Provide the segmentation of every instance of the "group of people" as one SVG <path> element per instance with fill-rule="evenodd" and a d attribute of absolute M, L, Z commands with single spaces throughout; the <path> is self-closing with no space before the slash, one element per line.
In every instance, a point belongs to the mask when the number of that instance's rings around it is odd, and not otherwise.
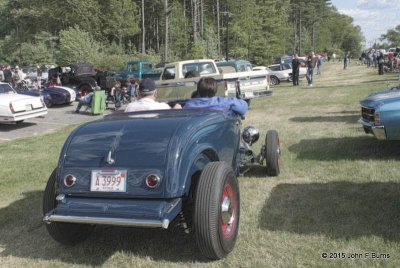
<path fill-rule="evenodd" d="M 400 53 L 398 52 L 390 52 L 386 54 L 384 54 L 382 50 L 378 50 L 372 49 L 368 51 L 363 51 L 360 58 L 363 64 L 367 65 L 368 68 L 378 68 L 378 73 L 379 75 L 383 75 L 385 71 L 393 71 L 397 69 L 399 69 Z"/>
<path fill-rule="evenodd" d="M 10 65 L 0 65 L 0 82 L 3 82 L 8 83 L 14 87 L 19 88 L 27 88 L 40 89 L 42 86 L 41 82 L 42 78 L 42 70 L 39 65 L 36 67 L 37 73 L 35 78 L 29 77 L 29 79 L 27 78 L 27 74 L 25 74 L 21 68 L 17 65 L 12 68 Z"/>
<path fill-rule="evenodd" d="M 128 104 L 124 112 L 132 112 L 150 110 L 182 109 L 206 108 L 211 109 L 233 111 L 243 118 L 248 110 L 248 105 L 246 101 L 237 98 L 216 96 L 218 86 L 216 79 L 209 77 L 202 77 L 197 84 L 197 90 L 192 94 L 192 98 L 186 102 L 183 107 L 177 102 L 172 108 L 169 104 L 157 101 L 157 90 L 155 82 L 151 79 L 145 78 L 138 85 L 137 81 L 130 83 L 128 90 L 133 90 L 130 94 L 135 95 L 135 99 Z M 83 105 L 92 103 L 93 96 L 93 91 L 80 100 L 75 112 L 78 113 Z M 121 83 L 117 81 L 111 91 L 111 95 L 118 95 L 122 93 Z M 98 86 L 96 89 L 100 89 Z"/>
<path fill-rule="evenodd" d="M 314 76 L 314 69 L 317 68 L 317 70 L 316 74 L 319 75 L 321 74 L 321 68 L 323 61 L 323 56 L 321 55 L 317 55 L 316 56 L 314 52 L 311 52 L 307 58 L 306 65 L 307 69 L 306 78 L 308 83 L 308 87 L 312 87 L 313 86 Z M 301 64 L 301 62 L 297 54 L 293 54 L 292 59 L 292 70 L 293 86 L 298 86 L 299 84 L 299 75 Z"/>
<path fill-rule="evenodd" d="M 138 93 L 137 94 L 139 84 L 139 80 L 135 79 L 131 79 L 122 84 L 120 81 L 116 80 L 113 86 L 109 91 L 107 100 L 114 103 L 116 109 L 119 109 L 122 105 L 122 103 L 130 103 L 132 99 L 136 98 Z M 75 111 L 77 113 L 79 113 L 82 106 L 90 106 L 93 98 L 94 92 L 90 92 L 90 93 L 80 99 L 77 107 Z M 101 88 L 97 85 L 94 90 L 100 90 Z"/>
<path fill-rule="evenodd" d="M 19 67 L 20 66 L 16 66 L 13 68 L 12 69 L 10 65 L 2 65 L 0 69 L 0 81 L 3 82 L 12 84 L 14 86 L 20 83 L 24 80 L 26 76 L 23 72 Z"/>

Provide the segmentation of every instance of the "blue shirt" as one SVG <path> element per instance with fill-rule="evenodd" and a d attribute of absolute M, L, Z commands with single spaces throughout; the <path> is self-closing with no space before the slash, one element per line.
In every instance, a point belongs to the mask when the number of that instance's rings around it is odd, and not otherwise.
<path fill-rule="evenodd" d="M 221 110 L 228 111 L 233 111 L 244 117 L 244 116 L 248 109 L 247 103 L 243 100 L 235 98 L 228 97 L 224 97 L 214 96 L 216 97 L 208 98 L 206 97 L 194 98 L 187 101 L 183 108 L 185 109 L 196 108 L 205 108 Z"/>
<path fill-rule="evenodd" d="M 90 92 L 90 93 L 83 97 L 82 98 L 83 103 L 87 104 L 91 104 L 94 93 L 92 92 Z"/>

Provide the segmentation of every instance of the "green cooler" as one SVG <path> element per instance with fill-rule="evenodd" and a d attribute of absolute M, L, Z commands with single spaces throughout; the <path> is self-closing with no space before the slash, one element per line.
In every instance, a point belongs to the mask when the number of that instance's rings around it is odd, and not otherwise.
<path fill-rule="evenodd" d="M 91 109 L 92 113 L 92 115 L 96 115 L 103 114 L 103 113 L 105 109 L 105 100 L 106 102 L 105 91 L 103 90 L 99 90 L 101 91 L 95 91 L 93 96 Z"/>

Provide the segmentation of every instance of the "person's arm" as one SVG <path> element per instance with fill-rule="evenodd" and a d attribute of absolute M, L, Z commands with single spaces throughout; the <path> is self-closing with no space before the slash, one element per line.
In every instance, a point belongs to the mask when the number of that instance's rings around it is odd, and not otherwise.
<path fill-rule="evenodd" d="M 248 105 L 247 102 L 241 99 L 233 98 L 231 98 L 231 102 L 230 109 L 231 110 L 237 113 L 243 117 L 244 117 L 248 109 Z"/>

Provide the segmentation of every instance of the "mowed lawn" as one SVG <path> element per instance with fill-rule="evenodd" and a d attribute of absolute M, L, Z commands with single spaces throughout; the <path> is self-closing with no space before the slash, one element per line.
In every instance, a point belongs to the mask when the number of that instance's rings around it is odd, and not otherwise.
<path fill-rule="evenodd" d="M 330 266 L 337 267 L 379 266 L 400 267 L 400 142 L 378 141 L 370 135 L 365 134 L 357 121 L 360 116 L 359 101 L 370 93 L 399 83 L 398 73 L 378 76 L 377 69 L 370 69 L 352 62 L 348 69 L 344 71 L 341 63 L 324 63 L 321 76 L 316 76 L 313 88 L 307 88 L 305 78 L 297 88 L 285 82 L 275 87 L 273 96 L 252 101 L 247 118 L 242 122 L 243 126 L 252 125 L 260 128 L 261 138 L 254 148 L 258 151 L 264 141 L 267 129 L 276 129 L 280 136 L 282 151 L 281 175 L 277 177 L 266 177 L 264 168 L 255 169 L 239 179 L 241 194 L 241 214 L 238 240 L 234 251 L 223 260 L 210 262 L 199 254 L 194 243 L 194 237 L 175 230 L 158 230 L 118 228 L 106 226 L 98 227 L 87 241 L 74 247 L 63 246 L 53 241 L 47 233 L 43 224 L 41 207 L 43 191 L 48 177 L 55 166 L 63 143 L 73 127 L 48 135 L 0 143 L 0 267 L 91 267 L 95 266 L 114 267 L 293 267 L 297 266 L 312 267 Z M 327 252 L 327 258 L 320 257 Z"/>

